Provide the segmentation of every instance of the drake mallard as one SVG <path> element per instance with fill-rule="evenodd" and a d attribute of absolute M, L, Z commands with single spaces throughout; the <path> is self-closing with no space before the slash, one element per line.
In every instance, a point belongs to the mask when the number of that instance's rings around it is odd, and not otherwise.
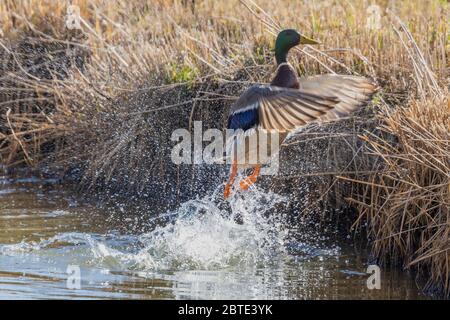
<path fill-rule="evenodd" d="M 229 195 L 237 173 L 238 168 L 254 168 L 252 174 L 240 182 L 240 187 L 245 190 L 255 183 L 260 171 L 260 167 L 270 159 L 260 157 L 258 144 L 252 148 L 249 144 L 250 136 L 263 132 L 278 132 L 280 146 L 290 132 L 313 122 L 333 120 L 346 116 L 369 102 L 377 87 L 374 83 L 364 77 L 345 75 L 326 74 L 305 78 L 298 78 L 294 69 L 287 61 L 287 56 L 290 49 L 300 44 L 319 44 L 314 40 L 304 36 L 291 28 L 280 32 L 277 37 L 275 45 L 275 55 L 277 66 L 274 78 L 269 85 L 255 85 L 244 91 L 231 108 L 229 114 L 227 128 L 235 130 L 241 129 L 244 133 L 246 146 L 244 154 L 240 159 L 236 152 L 232 153 L 232 162 L 229 180 L 225 186 L 224 195 L 226 199 Z M 256 153 L 256 161 L 249 162 L 250 155 Z M 233 145 L 235 150 L 238 139 L 234 139 Z M 279 150 L 269 150 L 271 156 Z"/>

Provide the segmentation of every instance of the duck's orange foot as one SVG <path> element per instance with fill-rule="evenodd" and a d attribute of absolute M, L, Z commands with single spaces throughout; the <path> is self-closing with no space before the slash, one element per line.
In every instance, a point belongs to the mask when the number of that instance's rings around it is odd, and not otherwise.
<path fill-rule="evenodd" d="M 240 182 L 240 188 L 243 190 L 248 190 L 249 187 L 255 183 L 260 172 L 260 167 L 261 166 L 257 165 L 254 170 L 252 174 Z"/>
<path fill-rule="evenodd" d="M 226 183 L 224 191 L 224 197 L 225 199 L 229 197 L 231 193 L 231 188 L 235 180 L 235 179 L 237 172 L 237 163 L 235 162 L 233 162 L 231 169 L 229 181 Z"/>
<path fill-rule="evenodd" d="M 248 188 L 256 182 L 256 178 L 254 178 L 251 176 L 245 179 L 240 182 L 240 188 L 243 190 L 248 190 Z"/>
<path fill-rule="evenodd" d="M 229 197 L 231 193 L 231 185 L 227 184 L 225 187 L 224 192 L 224 197 L 225 199 Z"/>

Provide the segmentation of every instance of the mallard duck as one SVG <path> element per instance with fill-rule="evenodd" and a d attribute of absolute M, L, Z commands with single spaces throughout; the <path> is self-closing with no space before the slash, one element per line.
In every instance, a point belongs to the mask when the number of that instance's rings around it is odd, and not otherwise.
<path fill-rule="evenodd" d="M 364 77 L 345 75 L 326 74 L 305 78 L 298 78 L 294 69 L 287 61 L 287 56 L 290 49 L 300 44 L 317 44 L 318 42 L 302 35 L 292 28 L 280 32 L 277 36 L 275 46 L 275 55 L 277 66 L 274 78 L 269 85 L 253 85 L 244 92 L 231 107 L 226 128 L 235 130 L 242 129 L 245 135 L 245 154 L 240 159 L 235 151 L 232 155 L 232 162 L 229 179 L 225 186 L 224 197 L 227 198 L 230 194 L 238 169 L 254 168 L 250 176 L 240 182 L 240 188 L 245 190 L 255 183 L 260 172 L 261 165 L 267 162 L 268 158 L 259 157 L 259 145 L 252 147 L 248 142 L 251 136 L 263 132 L 278 132 L 280 145 L 286 138 L 288 133 L 312 122 L 333 120 L 346 116 L 369 102 L 377 87 L 374 83 Z M 251 163 L 247 160 L 256 153 L 257 161 Z M 275 154 L 279 150 L 270 150 L 269 155 Z M 234 139 L 234 148 L 236 148 L 238 139 Z"/>

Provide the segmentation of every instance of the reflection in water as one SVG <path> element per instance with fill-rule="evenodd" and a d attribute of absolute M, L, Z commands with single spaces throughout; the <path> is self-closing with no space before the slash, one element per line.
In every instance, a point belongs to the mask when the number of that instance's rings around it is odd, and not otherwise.
<path fill-rule="evenodd" d="M 175 299 L 280 299 L 395 298 L 399 299 L 422 298 L 411 278 L 402 272 L 382 271 L 382 290 L 368 290 L 366 286 L 366 254 L 356 252 L 346 244 L 332 245 L 324 237 L 313 232 L 307 237 L 303 234 L 300 241 L 292 227 L 284 223 L 284 216 L 273 209 L 285 199 L 275 194 L 262 192 L 255 189 L 247 193 L 237 194 L 229 203 L 222 200 L 220 187 L 205 198 L 185 202 L 176 212 L 170 212 L 156 220 L 149 218 L 149 212 L 141 216 L 151 227 L 151 231 L 136 231 L 135 224 L 127 230 L 129 224 L 138 213 L 130 213 L 118 219 L 115 213 L 83 203 L 79 199 L 56 187 L 44 187 L 41 180 L 30 179 L 26 181 L 0 183 L 0 298 L 90 298 Z M 68 265 L 78 265 L 81 271 L 81 290 L 69 290 L 66 286 Z"/>

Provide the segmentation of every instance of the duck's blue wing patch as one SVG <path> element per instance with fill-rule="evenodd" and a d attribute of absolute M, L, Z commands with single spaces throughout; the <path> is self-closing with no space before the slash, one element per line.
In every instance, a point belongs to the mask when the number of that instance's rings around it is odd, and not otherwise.
<path fill-rule="evenodd" d="M 244 130 L 244 131 L 256 126 L 259 124 L 259 115 L 258 110 L 257 108 L 253 108 L 251 109 L 234 113 L 229 116 L 228 121 L 227 128 L 235 130 L 240 129 Z"/>

